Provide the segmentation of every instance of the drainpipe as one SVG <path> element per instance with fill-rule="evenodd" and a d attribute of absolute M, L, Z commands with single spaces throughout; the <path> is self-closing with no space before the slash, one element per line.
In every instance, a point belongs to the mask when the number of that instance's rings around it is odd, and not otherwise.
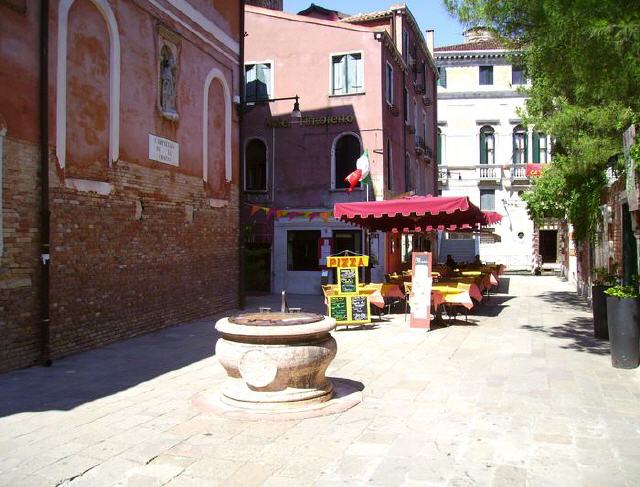
<path fill-rule="evenodd" d="M 39 67 L 40 89 L 39 98 L 40 132 L 39 137 L 40 155 L 41 191 L 41 230 L 40 234 L 41 244 L 41 268 L 40 301 L 41 345 L 41 352 L 40 363 L 45 366 L 51 366 L 50 351 L 50 308 L 49 304 L 50 282 L 50 220 L 49 197 L 49 174 L 48 99 L 48 44 L 49 0 L 41 0 L 39 51 Z"/>
<path fill-rule="evenodd" d="M 238 305 L 241 310 L 245 305 L 245 241 L 244 221 L 242 217 L 244 206 L 244 164 L 243 143 L 244 139 L 243 120 L 243 111 L 245 99 L 244 92 L 244 82 L 245 34 L 245 0 L 239 2 L 240 25 L 239 64 L 239 91 L 240 101 L 238 113 L 239 123 L 239 187 L 239 243 L 238 247 L 239 251 L 239 268 Z"/>

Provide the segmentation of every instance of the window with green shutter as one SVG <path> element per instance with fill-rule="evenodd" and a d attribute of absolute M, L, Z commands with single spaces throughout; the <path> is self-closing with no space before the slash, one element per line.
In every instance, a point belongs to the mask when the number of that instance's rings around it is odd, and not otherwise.
<path fill-rule="evenodd" d="M 514 128 L 513 133 L 513 154 L 512 158 L 513 164 L 526 164 L 528 161 L 528 146 L 527 142 L 528 136 L 526 129 L 519 125 Z"/>
<path fill-rule="evenodd" d="M 483 126 L 480 131 L 479 138 L 480 145 L 479 150 L 480 160 L 480 164 L 495 164 L 494 149 L 494 129 L 489 126 Z"/>

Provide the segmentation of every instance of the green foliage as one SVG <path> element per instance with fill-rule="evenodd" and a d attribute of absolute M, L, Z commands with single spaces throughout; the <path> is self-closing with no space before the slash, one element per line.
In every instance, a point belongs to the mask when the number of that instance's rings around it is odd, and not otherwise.
<path fill-rule="evenodd" d="M 609 296 L 626 299 L 634 299 L 640 297 L 637 286 L 629 285 L 617 285 L 612 287 L 605 290 L 604 293 Z"/>
<path fill-rule="evenodd" d="M 615 272 L 611 272 L 606 268 L 604 267 L 594 268 L 593 285 L 612 286 L 616 284 L 618 280 L 617 276 Z"/>
<path fill-rule="evenodd" d="M 545 171 L 525 197 L 531 216 L 538 221 L 545 217 L 567 216 L 574 225 L 576 240 L 593 237 L 598 224 L 600 197 L 606 185 L 605 170 L 610 166 L 618 167 L 622 150 L 622 132 L 640 117 L 640 98 L 637 93 L 640 85 L 640 8 L 636 0 L 443 0 L 450 11 L 466 24 L 485 26 L 493 30 L 511 47 L 518 50 L 533 85 L 525 91 L 528 98 L 522 115 L 525 123 L 554 137 L 553 163 L 554 169 Z"/>

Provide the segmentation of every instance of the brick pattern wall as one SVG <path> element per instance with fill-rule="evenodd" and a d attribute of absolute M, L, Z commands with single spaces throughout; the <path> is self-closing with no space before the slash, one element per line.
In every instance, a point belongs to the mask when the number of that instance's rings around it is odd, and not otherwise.
<path fill-rule="evenodd" d="M 108 171 L 113 190 L 108 196 L 64 187 L 53 157 L 50 164 L 51 258 L 51 357 L 56 358 L 171 325 L 199 318 L 236 307 L 238 303 L 238 186 L 232 185 L 227 207 L 212 207 L 206 195 L 202 178 L 178 173 L 161 165 L 148 167 L 119 161 Z M 4 145 L 4 234 L 5 250 L 0 265 L 0 371 L 32 365 L 37 361 L 40 351 L 40 331 L 38 318 L 39 226 L 38 147 L 6 138 Z"/>
<path fill-rule="evenodd" d="M 39 149 L 37 145 L 5 136 L 3 147 L 3 203 L 3 227 L 4 251 L 0 259 L 0 344 L 0 372 L 33 364 L 38 359 L 40 348 L 40 335 L 38 322 L 39 310 L 38 296 L 40 279 L 39 251 L 40 241 L 40 222 Z"/>
<path fill-rule="evenodd" d="M 233 189 L 228 207 L 214 208 L 208 203 L 201 178 L 173 172 L 162 167 L 150 168 L 119 161 L 111 171 L 112 194 L 106 196 L 64 188 L 57 182 L 51 193 L 52 233 L 51 347 L 53 358 L 181 322 L 187 321 L 236 307 L 238 302 L 238 221 L 237 190 Z"/>

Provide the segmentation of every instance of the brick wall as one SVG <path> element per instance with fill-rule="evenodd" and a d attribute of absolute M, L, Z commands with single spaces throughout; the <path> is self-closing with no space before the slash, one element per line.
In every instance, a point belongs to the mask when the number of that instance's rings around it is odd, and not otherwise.
<path fill-rule="evenodd" d="M 208 203 L 201 178 L 163 170 L 150 168 L 119 161 L 112 171 L 113 194 L 105 196 L 62 187 L 56 182 L 51 194 L 51 235 L 52 255 L 51 278 L 51 348 L 53 358 L 173 324 L 205 316 L 237 306 L 238 268 L 237 226 L 239 218 L 235 186 L 228 207 L 214 208 Z"/>
<path fill-rule="evenodd" d="M 110 170 L 111 194 L 103 195 L 63 187 L 52 157 L 50 206 L 51 214 L 51 357 L 56 358 L 177 323 L 184 322 L 236 307 L 238 303 L 238 224 L 237 187 L 233 185 L 227 206 L 213 208 L 205 195 L 202 178 L 157 168 L 119 162 Z M 6 138 L 4 144 L 4 254 L 0 261 L 0 371 L 32 365 L 38 360 L 40 349 L 40 331 L 38 318 L 39 254 L 39 159 L 37 145 Z"/>
<path fill-rule="evenodd" d="M 39 148 L 34 144 L 6 137 L 4 138 L 2 158 L 3 210 L 2 223 L 3 227 L 4 251 L 0 259 L 0 352 L 0 371 L 31 365 L 38 359 L 40 347 L 40 338 L 38 322 L 39 304 L 38 298 L 39 286 L 40 205 L 39 168 Z"/>

